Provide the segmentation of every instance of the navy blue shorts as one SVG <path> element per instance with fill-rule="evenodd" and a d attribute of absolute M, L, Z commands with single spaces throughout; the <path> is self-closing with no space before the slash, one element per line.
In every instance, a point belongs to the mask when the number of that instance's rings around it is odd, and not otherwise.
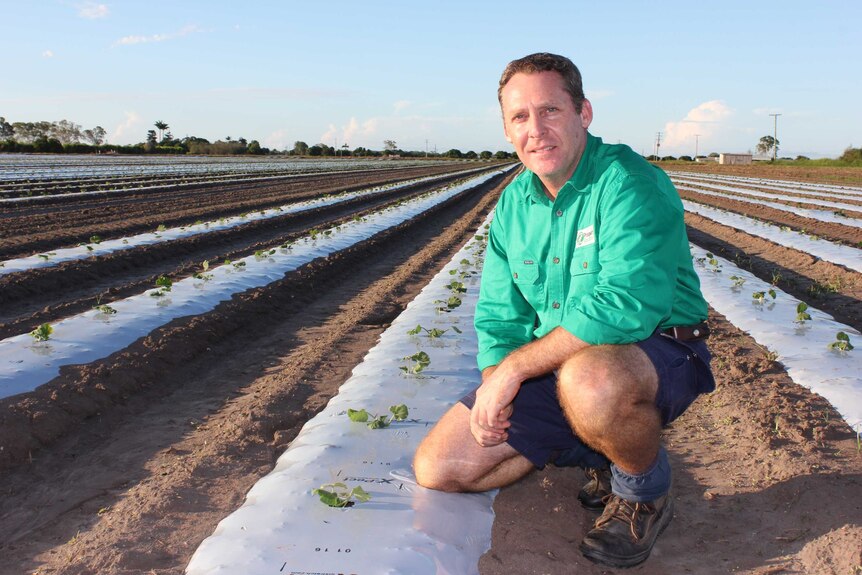
<path fill-rule="evenodd" d="M 549 463 L 587 467 L 600 467 L 608 464 L 604 456 L 584 444 L 573 432 L 564 415 L 557 396 L 556 376 L 552 373 L 525 381 L 516 396 L 507 442 L 540 469 Z M 663 425 L 667 425 L 682 414 L 699 394 L 713 391 L 716 387 L 709 365 L 711 356 L 704 341 L 684 342 L 657 332 L 648 339 L 635 344 L 645 352 L 655 367 L 659 381 L 656 403 Z M 475 401 L 475 390 L 460 400 L 470 409 Z"/>

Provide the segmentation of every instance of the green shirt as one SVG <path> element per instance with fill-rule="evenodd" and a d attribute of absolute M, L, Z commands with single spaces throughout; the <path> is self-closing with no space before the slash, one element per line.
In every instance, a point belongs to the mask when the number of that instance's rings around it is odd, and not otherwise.
<path fill-rule="evenodd" d="M 585 150 L 574 173 L 552 202 L 545 194 L 537 175 L 525 170 L 502 193 L 492 222 L 475 319 L 479 345 L 478 360 L 479 369 L 498 364 L 508 353 L 560 326 L 588 344 L 628 344 L 646 339 L 658 328 L 695 324 L 707 319 L 707 307 L 693 266 L 684 222 L 682 201 L 666 174 L 625 146 L 603 144 L 601 139 L 588 134 Z"/>

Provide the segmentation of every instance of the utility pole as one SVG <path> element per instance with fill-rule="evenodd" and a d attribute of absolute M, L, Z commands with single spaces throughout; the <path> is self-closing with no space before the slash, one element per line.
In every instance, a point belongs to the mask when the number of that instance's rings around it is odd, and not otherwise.
<path fill-rule="evenodd" d="M 425 154 L 426 160 L 428 156 L 428 143 L 429 143 L 428 139 L 425 139 L 426 149 Z"/>
<path fill-rule="evenodd" d="M 698 150 L 699 138 L 700 134 L 695 134 L 696 142 L 696 149 L 695 153 L 694 160 L 697 161 L 698 154 Z"/>
<path fill-rule="evenodd" d="M 661 143 L 662 132 L 658 131 L 656 135 L 655 152 L 656 161 L 660 160 L 659 155 L 659 151 Z"/>
<path fill-rule="evenodd" d="M 773 159 L 772 157 L 773 162 L 776 160 L 776 156 L 778 144 L 777 133 L 777 117 L 783 114 L 779 113 L 768 114 L 774 117 L 774 131 L 773 154 Z"/>

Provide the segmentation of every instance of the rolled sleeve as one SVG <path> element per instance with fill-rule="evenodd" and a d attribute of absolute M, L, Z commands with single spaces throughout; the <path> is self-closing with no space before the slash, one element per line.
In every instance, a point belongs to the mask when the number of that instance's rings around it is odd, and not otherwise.
<path fill-rule="evenodd" d="M 602 198 L 600 244 L 597 250 L 599 267 L 593 289 L 579 293 L 574 290 L 560 326 L 590 344 L 626 344 L 646 339 L 671 313 L 677 270 L 677 254 L 680 241 L 685 235 L 680 206 L 676 207 L 658 187 L 656 182 L 642 176 L 629 175 L 621 182 L 618 193 Z"/>
<path fill-rule="evenodd" d="M 489 240 L 483 268 L 479 299 L 475 313 L 474 322 L 478 339 L 478 349 L 477 362 L 480 370 L 500 363 L 506 355 L 534 339 L 533 332 L 536 321 L 536 313 L 518 290 L 512 279 L 507 256 L 503 247 L 505 232 L 499 219 L 495 218 L 490 227 Z"/>

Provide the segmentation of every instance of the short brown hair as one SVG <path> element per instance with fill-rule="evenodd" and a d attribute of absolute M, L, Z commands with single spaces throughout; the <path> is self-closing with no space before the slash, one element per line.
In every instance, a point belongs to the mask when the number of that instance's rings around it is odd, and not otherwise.
<path fill-rule="evenodd" d="M 572 61 L 565 57 L 549 53 L 535 53 L 510 62 L 506 67 L 500 79 L 498 90 L 498 100 L 502 108 L 502 90 L 512 77 L 518 73 L 530 74 L 540 72 L 551 71 L 560 74 L 564 82 L 564 88 L 570 95 L 574 103 L 576 112 L 580 114 L 585 97 L 582 86 L 582 78 L 578 69 Z"/>

